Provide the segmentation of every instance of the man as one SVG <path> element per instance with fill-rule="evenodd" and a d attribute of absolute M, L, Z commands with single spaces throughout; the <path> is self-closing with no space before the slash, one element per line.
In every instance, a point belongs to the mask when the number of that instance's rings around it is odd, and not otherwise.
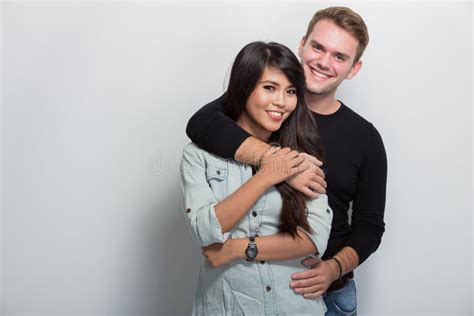
<path fill-rule="evenodd" d="M 331 7 L 316 12 L 309 24 L 306 34 L 300 41 L 299 54 L 306 78 L 305 101 L 313 113 L 317 123 L 324 151 L 324 175 L 318 167 L 307 169 L 288 181 L 290 185 L 314 199 L 320 193 L 325 193 L 326 179 L 328 199 L 334 215 L 328 247 L 321 261 L 309 258 L 303 263 L 312 269 L 292 275 L 291 285 L 295 293 L 311 298 L 323 295 L 328 310 L 326 315 L 356 315 L 356 296 L 352 270 L 365 261 L 379 246 L 385 225 L 383 220 L 385 203 L 387 164 L 385 149 L 381 138 L 374 126 L 335 98 L 337 87 L 346 79 L 352 79 L 362 67 L 361 57 L 368 42 L 368 30 L 361 17 L 350 9 L 343 7 Z M 256 165 L 269 146 L 250 136 L 223 113 L 222 107 L 224 98 L 222 97 L 201 108 L 189 121 L 186 132 L 193 141 L 203 148 L 215 154 Z M 319 164 L 315 158 L 307 158 Z M 352 203 L 352 215 L 348 217 Z"/>

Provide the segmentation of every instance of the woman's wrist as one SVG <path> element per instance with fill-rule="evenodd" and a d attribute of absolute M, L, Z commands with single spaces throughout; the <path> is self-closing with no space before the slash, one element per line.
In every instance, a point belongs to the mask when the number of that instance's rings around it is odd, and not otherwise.
<path fill-rule="evenodd" d="M 269 182 L 269 177 L 265 176 L 266 175 L 258 172 L 250 179 L 255 183 L 256 187 L 257 186 L 263 190 L 263 192 L 265 191 L 269 188 L 274 185 L 270 180 Z"/>
<path fill-rule="evenodd" d="M 237 238 L 239 239 L 234 239 L 230 240 L 231 242 L 232 252 L 234 260 L 239 259 L 246 259 L 245 252 L 246 249 L 248 244 L 248 238 Z"/>

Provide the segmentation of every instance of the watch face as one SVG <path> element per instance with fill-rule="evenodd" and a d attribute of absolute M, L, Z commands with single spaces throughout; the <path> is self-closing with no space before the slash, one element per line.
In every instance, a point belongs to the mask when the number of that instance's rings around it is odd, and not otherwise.
<path fill-rule="evenodd" d="M 247 249 L 246 250 L 246 254 L 248 258 L 253 259 L 257 256 L 258 252 L 256 245 L 249 245 Z"/>

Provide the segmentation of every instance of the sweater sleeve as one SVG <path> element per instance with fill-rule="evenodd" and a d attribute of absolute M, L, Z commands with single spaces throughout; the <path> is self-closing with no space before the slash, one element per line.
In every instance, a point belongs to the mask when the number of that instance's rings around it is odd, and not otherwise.
<path fill-rule="evenodd" d="M 250 135 L 233 121 L 233 120 L 224 113 L 224 95 L 219 98 L 207 104 L 195 113 L 187 123 L 186 132 L 189 138 L 200 147 L 207 151 L 224 158 L 229 158 L 233 159 L 237 150 L 240 146 Z"/>
<path fill-rule="evenodd" d="M 351 221 L 352 232 L 351 236 L 346 245 L 351 247 L 358 253 L 359 259 L 359 264 L 363 263 L 378 247 L 380 244 L 382 236 L 385 230 L 384 215 L 386 192 L 387 168 L 387 158 L 383 142 L 381 137 L 377 130 L 371 125 L 364 162 L 359 180 L 357 192 L 353 202 L 352 223 Z"/>

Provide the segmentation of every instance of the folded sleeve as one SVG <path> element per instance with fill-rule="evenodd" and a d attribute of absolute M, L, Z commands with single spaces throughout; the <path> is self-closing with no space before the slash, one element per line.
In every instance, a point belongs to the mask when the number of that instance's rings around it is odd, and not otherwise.
<path fill-rule="evenodd" d="M 185 219 L 194 238 L 200 246 L 206 246 L 215 243 L 224 243 L 229 236 L 229 233 L 222 233 L 222 229 L 215 213 L 215 206 L 218 202 L 207 181 L 205 169 L 206 164 L 203 152 L 199 147 L 192 143 L 185 147 L 180 166 L 182 198 L 183 197 Z"/>
<path fill-rule="evenodd" d="M 320 195 L 319 198 L 307 201 L 306 203 L 307 209 L 307 214 L 308 222 L 313 231 L 311 233 L 307 231 L 300 227 L 297 227 L 308 236 L 314 244 L 316 248 L 316 252 L 315 255 L 320 258 L 321 258 L 326 250 L 331 228 L 332 221 L 333 217 L 333 213 L 328 203 L 328 199 L 326 195 Z"/>

